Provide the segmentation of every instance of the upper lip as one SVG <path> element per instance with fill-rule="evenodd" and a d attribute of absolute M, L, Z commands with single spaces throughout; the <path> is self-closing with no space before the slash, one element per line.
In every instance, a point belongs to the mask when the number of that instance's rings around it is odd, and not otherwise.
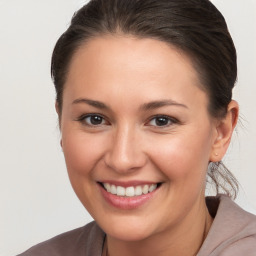
<path fill-rule="evenodd" d="M 126 187 L 135 186 L 146 185 L 157 184 L 162 182 L 150 181 L 142 181 L 138 180 L 124 181 L 107 180 L 104 180 L 100 181 L 97 182 L 101 183 L 108 183 L 112 185 Z"/>

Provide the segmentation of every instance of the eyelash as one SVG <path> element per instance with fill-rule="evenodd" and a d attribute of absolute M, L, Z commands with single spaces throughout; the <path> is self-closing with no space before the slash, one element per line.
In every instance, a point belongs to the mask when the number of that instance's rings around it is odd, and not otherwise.
<path fill-rule="evenodd" d="M 175 124 L 178 124 L 179 122 L 178 120 L 172 117 L 165 115 L 156 115 L 152 117 L 151 117 L 147 123 L 148 124 L 154 120 L 155 120 L 156 123 L 157 118 L 162 119 L 166 119 L 164 120 L 168 121 L 168 124 L 162 125 L 151 125 L 149 126 L 157 127 L 161 127 L 163 128 L 168 127 Z"/>
<path fill-rule="evenodd" d="M 76 120 L 87 126 L 92 127 L 98 127 L 104 125 L 108 125 L 110 124 L 107 120 L 102 114 L 93 113 L 91 114 L 82 115 Z M 175 124 L 178 124 L 179 122 L 177 119 L 166 115 L 162 115 L 158 114 L 160 115 L 156 115 L 148 119 L 147 123 L 145 124 L 154 127 L 158 127 L 163 128 L 168 127 Z M 92 118 L 93 117 L 101 118 L 99 119 L 105 121 L 105 123 L 95 124 L 90 123 L 86 122 L 87 117 L 88 118 Z M 155 120 L 155 124 L 157 122 L 157 118 L 162 119 L 166 119 L 164 120 L 168 122 L 168 124 L 159 125 L 155 125 L 151 124 L 150 123 Z M 159 119 L 158 121 L 160 121 Z"/>
<path fill-rule="evenodd" d="M 95 127 L 103 125 L 106 125 L 104 124 L 90 124 L 87 122 L 86 121 L 87 118 L 98 117 L 102 120 L 105 120 L 106 123 L 108 123 L 106 120 L 106 119 L 103 115 L 95 113 L 90 114 L 82 115 L 76 120 L 87 126 L 91 127 Z"/>

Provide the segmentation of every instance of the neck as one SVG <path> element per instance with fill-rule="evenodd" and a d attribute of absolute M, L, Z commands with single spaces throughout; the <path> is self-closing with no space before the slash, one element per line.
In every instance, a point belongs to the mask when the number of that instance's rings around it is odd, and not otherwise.
<path fill-rule="evenodd" d="M 192 256 L 197 254 L 201 246 L 207 235 L 209 230 L 212 223 L 212 218 L 209 213 L 204 200 L 203 200 L 203 203 L 199 203 L 181 222 L 174 226 L 145 239 L 141 241 L 122 241 L 107 235 L 106 242 L 105 254 L 102 255 L 111 256 L 119 256 L 121 251 L 123 256 L 138 256 L 142 255 L 155 256 L 155 255 L 162 256 L 168 255 L 173 256 L 179 255 L 180 256 Z"/>

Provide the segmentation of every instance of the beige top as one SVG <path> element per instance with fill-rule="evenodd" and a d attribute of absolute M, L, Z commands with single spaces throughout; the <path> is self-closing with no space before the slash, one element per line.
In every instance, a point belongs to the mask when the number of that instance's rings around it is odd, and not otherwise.
<path fill-rule="evenodd" d="M 222 195 L 215 197 L 207 197 L 206 201 L 210 214 L 215 218 L 209 232 L 197 256 L 256 256 L 256 216 L 245 211 L 233 202 L 229 197 Z M 105 237 L 104 233 L 94 221 L 85 226 L 65 233 L 39 244 L 31 248 L 27 251 L 18 256 L 101 256 Z"/>

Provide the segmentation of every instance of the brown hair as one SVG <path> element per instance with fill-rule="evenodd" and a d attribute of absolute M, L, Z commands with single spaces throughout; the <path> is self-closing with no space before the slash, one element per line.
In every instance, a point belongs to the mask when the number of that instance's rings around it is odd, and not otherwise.
<path fill-rule="evenodd" d="M 86 41 L 94 37 L 101 36 L 105 34 L 115 34 L 119 33 L 128 34 L 141 38 L 151 38 L 163 41 L 179 49 L 189 55 L 199 75 L 203 90 L 208 94 L 209 100 L 208 110 L 213 117 L 220 118 L 224 117 L 226 113 L 228 105 L 232 98 L 232 90 L 236 82 L 237 74 L 236 51 L 224 18 L 214 5 L 208 0 L 92 0 L 73 15 L 70 26 L 61 36 L 57 42 L 53 52 L 52 59 L 51 73 L 55 85 L 56 93 L 56 98 L 60 111 L 62 107 L 62 98 L 66 77 L 69 69 L 69 65 L 74 54 Z M 215 185 L 217 193 L 221 189 L 231 196 L 236 197 L 238 189 L 238 184 L 235 178 L 222 163 L 211 163 L 209 166 L 208 174 Z"/>

